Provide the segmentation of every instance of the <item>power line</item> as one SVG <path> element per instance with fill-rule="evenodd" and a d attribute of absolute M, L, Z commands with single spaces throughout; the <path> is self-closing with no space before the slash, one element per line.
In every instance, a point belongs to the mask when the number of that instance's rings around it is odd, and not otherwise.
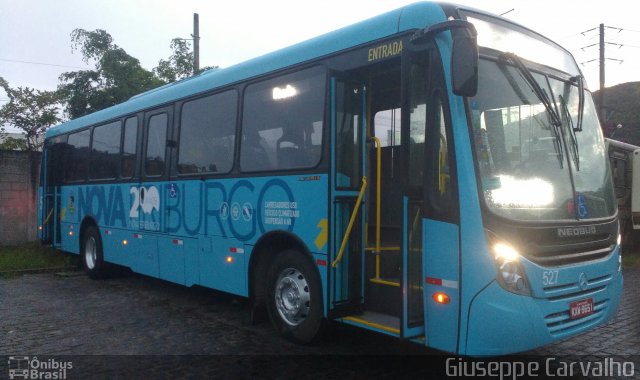
<path fill-rule="evenodd" d="M 640 30 L 636 30 L 624 28 L 617 28 L 615 29 L 620 29 L 620 31 L 625 31 L 637 33 L 640 33 Z"/>
<path fill-rule="evenodd" d="M 79 67 L 75 66 L 63 65 L 48 63 L 39 62 L 27 61 L 10 59 L 0 58 L 0 61 L 8 62 L 13 63 L 19 63 L 37 65 L 68 68 L 81 69 L 85 69 L 87 68 Z"/>

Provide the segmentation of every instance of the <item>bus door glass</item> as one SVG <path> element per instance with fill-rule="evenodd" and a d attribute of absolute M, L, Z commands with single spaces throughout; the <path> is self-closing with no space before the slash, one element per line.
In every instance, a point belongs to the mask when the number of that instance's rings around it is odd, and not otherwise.
<path fill-rule="evenodd" d="M 60 244 L 61 240 L 60 225 L 61 218 L 60 197 L 60 188 L 62 181 L 64 170 L 64 159 L 66 140 L 66 136 L 59 136 L 48 140 L 45 144 L 42 160 L 44 171 L 41 176 L 42 186 L 42 205 L 40 218 L 41 236 L 43 243 L 48 244 Z"/>
<path fill-rule="evenodd" d="M 159 277 L 158 246 L 158 236 L 166 222 L 165 218 L 162 182 L 167 178 L 168 168 L 167 141 L 169 137 L 169 124 L 172 119 L 172 108 L 168 107 L 147 112 L 144 117 L 143 152 L 141 159 L 141 179 L 137 186 L 130 186 L 130 194 L 133 202 L 130 212 L 131 229 L 139 231 L 134 233 L 131 244 L 136 256 L 134 266 L 136 271 L 148 275 Z"/>
<path fill-rule="evenodd" d="M 358 310 L 362 302 L 362 265 L 364 225 L 363 220 L 364 191 L 366 187 L 364 177 L 364 146 L 365 130 L 364 126 L 365 88 L 362 84 L 345 81 L 332 77 L 331 86 L 332 167 L 331 212 L 332 217 L 330 274 L 329 279 L 329 316 L 336 317 L 351 314 Z"/>
<path fill-rule="evenodd" d="M 425 141 L 427 117 L 428 81 L 428 52 L 424 50 L 404 52 L 402 63 L 402 78 L 403 103 L 402 124 L 405 130 L 402 143 L 405 154 L 405 165 L 402 208 L 402 289 L 402 337 L 415 337 L 424 335 L 425 326 L 424 317 L 423 237 L 424 179 L 426 166 L 425 159 Z"/>
<path fill-rule="evenodd" d="M 424 166 L 422 182 L 422 191 L 423 205 L 421 209 L 422 215 L 422 272 L 424 288 L 424 302 L 426 337 L 426 344 L 432 347 L 451 352 L 457 352 L 459 331 L 458 325 L 460 292 L 460 235 L 459 208 L 451 116 L 448 105 L 448 95 L 441 59 L 437 48 L 430 42 L 428 65 L 423 68 L 427 78 L 426 121 L 424 152 Z"/>

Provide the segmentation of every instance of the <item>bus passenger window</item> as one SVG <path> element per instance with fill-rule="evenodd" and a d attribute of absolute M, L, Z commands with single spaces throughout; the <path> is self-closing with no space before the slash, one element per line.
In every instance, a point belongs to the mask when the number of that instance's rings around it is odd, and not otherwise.
<path fill-rule="evenodd" d="M 69 135 L 67 145 L 65 180 L 73 182 L 78 181 L 85 180 L 88 172 L 90 134 L 90 130 L 87 129 L 80 132 L 74 133 Z"/>
<path fill-rule="evenodd" d="M 138 117 L 131 117 L 126 120 L 124 128 L 124 137 L 122 145 L 121 168 L 121 178 L 132 178 L 135 172 L 136 160 L 137 134 L 138 124 Z"/>
<path fill-rule="evenodd" d="M 240 152 L 240 167 L 243 172 L 249 172 L 314 167 L 319 163 L 321 152 L 325 91 L 325 74 L 323 68 L 315 67 L 248 86 L 244 96 L 242 131 L 242 138 Z"/>
<path fill-rule="evenodd" d="M 182 107 L 180 127 L 180 139 L 178 157 L 178 173 L 183 174 L 206 173 L 226 173 L 230 171 L 233 165 L 236 124 L 237 93 L 233 91 L 229 91 L 217 94 L 187 102 Z"/>
<path fill-rule="evenodd" d="M 145 172 L 145 176 L 159 176 L 164 173 L 165 165 L 167 122 L 167 115 L 163 113 L 152 116 L 149 120 L 148 125 L 147 145 L 146 149 Z"/>
<path fill-rule="evenodd" d="M 112 123 L 95 127 L 93 132 L 91 156 L 90 171 L 90 179 L 115 179 L 118 175 L 118 165 L 120 149 L 121 129 L 121 122 L 117 121 Z"/>

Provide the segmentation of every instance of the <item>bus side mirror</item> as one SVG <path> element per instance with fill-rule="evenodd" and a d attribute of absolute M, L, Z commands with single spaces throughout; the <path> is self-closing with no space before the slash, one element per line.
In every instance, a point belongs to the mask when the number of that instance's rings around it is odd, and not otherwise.
<path fill-rule="evenodd" d="M 413 43 L 420 43 L 425 41 L 444 31 L 451 31 L 453 40 L 451 58 L 451 71 L 454 95 L 471 97 L 476 95 L 478 84 L 478 65 L 479 55 L 477 41 L 477 31 L 472 23 L 465 20 L 460 20 L 452 19 L 440 23 L 434 24 L 424 29 L 418 31 L 409 39 Z"/>
<path fill-rule="evenodd" d="M 451 61 L 451 67 L 453 90 L 454 94 L 461 96 L 472 97 L 476 95 L 478 86 L 478 48 L 476 36 L 464 35 L 454 36 L 453 43 Z"/>

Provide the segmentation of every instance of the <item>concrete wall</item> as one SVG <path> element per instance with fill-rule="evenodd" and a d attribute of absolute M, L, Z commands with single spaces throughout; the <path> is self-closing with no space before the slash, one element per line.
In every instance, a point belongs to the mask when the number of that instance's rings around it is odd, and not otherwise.
<path fill-rule="evenodd" d="M 40 156 L 39 152 L 32 153 L 20 151 L 12 151 L 0 150 L 0 245 L 15 245 L 37 240 L 37 185 Z"/>

